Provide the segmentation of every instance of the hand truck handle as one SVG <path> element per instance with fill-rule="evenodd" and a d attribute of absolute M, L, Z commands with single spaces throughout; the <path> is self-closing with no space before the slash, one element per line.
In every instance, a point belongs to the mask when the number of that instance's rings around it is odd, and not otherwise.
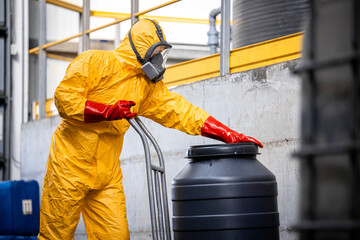
<path fill-rule="evenodd" d="M 144 147 L 146 167 L 149 199 L 151 217 L 152 233 L 154 240 L 158 240 L 158 231 L 157 227 L 159 226 L 160 240 L 171 240 L 168 204 L 166 184 L 165 171 L 164 161 L 162 153 L 158 144 L 155 139 L 148 130 L 143 123 L 138 117 L 133 118 L 128 120 L 130 124 L 136 131 L 139 135 L 142 141 Z M 159 166 L 153 165 L 151 162 L 151 157 L 150 153 L 149 146 L 147 139 L 152 143 L 155 149 L 159 159 Z M 155 199 L 155 194 L 156 194 L 157 205 L 158 215 L 158 224 L 156 224 Z M 164 222 L 165 223 L 166 237 L 164 230 Z M 154 176 L 151 175 L 153 170 Z M 154 191 L 154 185 L 155 187 L 155 193 Z M 164 210 L 164 216 L 162 215 Z"/>

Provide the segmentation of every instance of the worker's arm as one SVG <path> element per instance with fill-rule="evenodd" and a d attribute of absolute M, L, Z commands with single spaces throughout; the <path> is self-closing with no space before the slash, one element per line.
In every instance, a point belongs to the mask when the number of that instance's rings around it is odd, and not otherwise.
<path fill-rule="evenodd" d="M 206 120 L 210 115 L 202 109 L 193 105 L 180 95 L 169 91 L 162 81 L 150 86 L 153 89 L 151 89 L 140 105 L 138 114 L 154 121 L 166 127 L 177 129 L 191 135 L 201 135 L 201 128 Z"/>
<path fill-rule="evenodd" d="M 61 117 L 67 119 L 72 119 L 80 121 L 84 121 L 84 110 L 85 106 L 87 93 L 89 89 L 89 83 L 90 81 L 88 71 L 88 58 L 87 54 L 81 54 L 75 59 L 70 64 L 67 69 L 64 77 L 56 89 L 54 97 L 55 104 Z"/>
<path fill-rule="evenodd" d="M 228 143 L 249 142 L 253 142 L 262 147 L 261 143 L 255 139 L 236 132 L 232 130 L 211 116 L 201 108 L 194 106 L 183 97 L 177 93 L 171 92 L 167 89 L 163 82 L 158 82 L 146 100 L 143 107 L 140 106 L 139 115 L 149 118 L 164 126 L 174 128 L 182 131 L 188 134 L 195 135 L 200 135 L 219 140 Z"/>
<path fill-rule="evenodd" d="M 101 103 L 87 100 L 87 93 L 91 90 L 92 86 L 97 84 L 95 79 L 100 79 L 102 78 L 101 74 L 107 74 L 96 71 L 98 68 L 103 69 L 98 65 L 101 64 L 101 59 L 90 51 L 80 55 L 69 65 L 64 78 L 60 83 L 55 92 L 55 104 L 59 112 L 60 116 L 67 119 L 89 122 L 110 121 L 124 118 L 128 119 L 136 116 L 136 113 L 131 113 L 130 108 L 136 104 L 131 101 L 119 100 L 115 105 L 108 105 Z"/>

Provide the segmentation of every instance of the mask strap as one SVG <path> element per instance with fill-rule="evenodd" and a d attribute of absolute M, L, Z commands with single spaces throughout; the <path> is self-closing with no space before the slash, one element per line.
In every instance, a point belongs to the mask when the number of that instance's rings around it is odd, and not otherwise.
<path fill-rule="evenodd" d="M 130 44 L 135 54 L 138 61 L 142 64 L 144 64 L 144 59 L 141 57 L 133 43 L 131 35 L 131 28 L 129 32 L 128 31 L 128 35 L 130 42 Z"/>
<path fill-rule="evenodd" d="M 146 18 L 146 19 L 151 21 L 155 26 L 157 30 L 156 31 L 157 34 L 160 40 L 160 41 L 165 42 L 161 28 L 156 22 L 151 19 Z"/>

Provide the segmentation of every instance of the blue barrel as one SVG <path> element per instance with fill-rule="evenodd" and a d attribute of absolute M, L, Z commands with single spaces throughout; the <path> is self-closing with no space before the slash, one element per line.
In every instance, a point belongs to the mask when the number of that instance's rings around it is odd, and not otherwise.
<path fill-rule="evenodd" d="M 10 235 L 6 236 L 0 236 L 0 240 L 37 240 L 37 236 L 21 236 Z"/>
<path fill-rule="evenodd" d="M 187 155 L 189 162 L 173 180 L 172 188 L 173 222 L 174 239 L 179 240 L 196 240 L 203 239 L 210 240 L 231 239 L 254 240 L 279 240 L 279 216 L 277 206 L 277 183 L 274 175 L 257 160 L 258 148 L 254 143 L 240 143 L 238 144 L 229 144 L 194 146 L 188 148 Z"/>
<path fill-rule="evenodd" d="M 0 235 L 11 235 L 26 236 L 24 235 L 34 236 L 38 234 L 39 230 L 40 214 L 39 191 L 39 184 L 35 181 L 5 181 L 0 183 Z"/>

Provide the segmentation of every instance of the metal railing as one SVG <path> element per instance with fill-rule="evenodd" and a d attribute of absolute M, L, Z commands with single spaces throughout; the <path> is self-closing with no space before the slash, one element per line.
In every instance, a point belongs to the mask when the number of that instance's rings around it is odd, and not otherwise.
<path fill-rule="evenodd" d="M 161 21 L 170 22 L 184 23 L 201 24 L 209 24 L 209 19 L 186 18 L 176 17 L 165 16 L 147 15 L 141 15 L 143 16 L 139 16 L 139 19 L 144 18 L 149 18 Z M 96 17 L 117 18 L 122 18 L 129 17 L 132 15 L 128 13 L 110 12 L 104 11 L 90 10 L 90 15 Z M 47 3 L 60 7 L 80 13 L 82 13 L 84 9 L 80 6 L 60 0 L 46 0 Z M 220 25 L 220 23 L 219 19 L 215 22 Z"/>
<path fill-rule="evenodd" d="M 86 30 L 86 34 L 89 34 L 96 31 L 109 27 L 127 20 L 130 20 L 132 15 L 136 17 L 161 8 L 180 1 L 182 0 L 173 0 L 157 6 L 140 12 L 135 13 L 131 13 L 131 15 L 122 18 L 114 21 L 110 23 L 97 27 L 92 29 Z M 44 49 L 54 46 L 78 37 L 81 37 L 83 33 L 82 32 L 72 36 L 59 40 L 44 44 L 39 47 L 40 46 L 30 49 L 29 52 L 30 54 L 38 52 L 40 47 Z"/>
<path fill-rule="evenodd" d="M 38 117 L 42 118 L 46 117 L 46 112 L 45 108 L 46 100 L 46 57 L 56 58 L 68 61 L 71 60 L 69 58 L 59 57 L 54 54 L 48 54 L 45 50 L 51 47 L 82 36 L 79 46 L 79 51 L 81 52 L 89 49 L 89 34 L 94 32 L 120 23 L 127 20 L 132 20 L 133 23 L 139 16 L 150 17 L 145 15 L 145 14 L 172 4 L 182 0 L 173 0 L 148 9 L 140 12 L 138 12 L 138 0 L 131 0 L 132 2 L 131 14 L 120 14 L 120 18 L 112 22 L 95 28 L 89 29 L 89 20 L 90 16 L 100 16 L 109 15 L 109 13 L 103 12 L 91 11 L 89 8 L 89 0 L 84 0 L 83 7 L 78 6 L 61 0 L 39 0 L 39 7 L 40 11 L 39 16 L 40 21 L 39 22 L 40 27 L 39 36 L 39 46 L 33 48 L 29 50 L 29 54 L 39 54 L 39 69 L 38 94 L 37 98 L 38 106 Z M 52 4 L 61 7 L 75 11 L 80 13 L 81 19 L 81 32 L 77 34 L 58 40 L 47 43 L 45 38 L 46 34 L 46 28 L 44 27 L 46 24 L 46 3 Z M 222 0 L 221 2 L 222 16 L 221 23 L 220 61 L 218 65 L 220 66 L 220 77 L 230 73 L 230 0 Z M 159 20 L 163 20 L 184 22 L 201 23 L 201 24 L 210 22 L 209 20 L 197 19 L 179 18 L 159 17 Z M 111 13 L 110 15 L 114 17 L 117 13 Z"/>

